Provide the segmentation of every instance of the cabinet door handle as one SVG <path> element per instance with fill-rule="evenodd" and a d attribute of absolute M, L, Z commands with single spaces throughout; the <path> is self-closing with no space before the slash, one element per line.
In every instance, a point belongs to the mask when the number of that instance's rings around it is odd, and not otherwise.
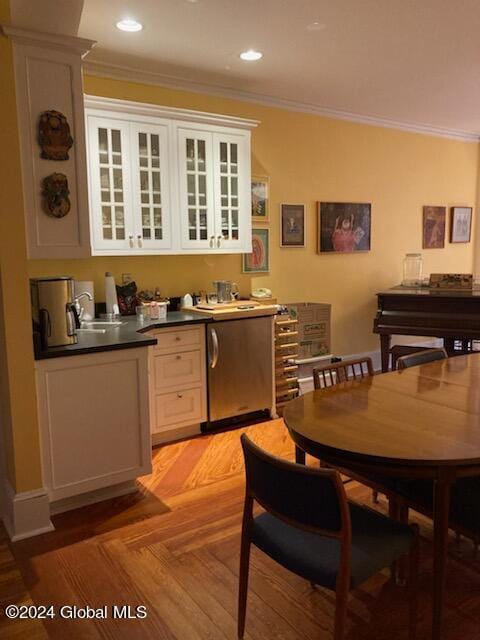
<path fill-rule="evenodd" d="M 215 368 L 218 362 L 219 352 L 219 345 L 218 336 L 215 329 L 211 326 L 210 331 L 212 343 L 212 350 L 210 364 L 211 369 Z"/>
<path fill-rule="evenodd" d="M 217 248 L 220 248 L 221 246 L 221 241 L 223 238 L 222 234 L 221 236 L 220 234 L 217 238 Z"/>
<path fill-rule="evenodd" d="M 183 394 L 181 393 L 177 393 L 177 396 L 179 399 L 183 398 Z"/>
<path fill-rule="evenodd" d="M 176 341 L 180 341 L 181 339 L 181 337 L 177 335 L 175 338 Z"/>
<path fill-rule="evenodd" d="M 137 239 L 139 248 L 142 248 L 143 246 L 142 237 L 139 233 L 139 235 L 137 235 Z"/>
<path fill-rule="evenodd" d="M 211 236 L 210 239 L 210 248 L 213 248 L 214 246 L 215 237 L 213 236 Z"/>
<path fill-rule="evenodd" d="M 134 244 L 133 240 L 134 236 L 131 234 L 128 236 L 129 240 L 129 244 L 130 248 L 133 248 Z"/>
<path fill-rule="evenodd" d="M 181 360 L 181 356 L 179 355 L 177 355 L 176 358 L 176 360 Z"/>

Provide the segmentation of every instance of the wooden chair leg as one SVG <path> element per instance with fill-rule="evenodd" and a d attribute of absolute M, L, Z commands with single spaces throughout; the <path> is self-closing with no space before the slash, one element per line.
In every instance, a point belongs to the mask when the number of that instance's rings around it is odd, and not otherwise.
<path fill-rule="evenodd" d="M 415 535 L 409 555 L 409 640 L 416 640 L 418 609 L 418 587 L 419 565 L 419 545 L 420 539 L 418 525 L 413 525 L 415 531 Z"/>
<path fill-rule="evenodd" d="M 295 461 L 297 464 L 301 464 L 305 465 L 306 463 L 306 453 L 296 445 L 295 446 Z"/>
<path fill-rule="evenodd" d="M 394 496 L 388 496 L 388 507 L 389 517 L 393 520 L 398 520 L 399 514 L 399 503 L 398 499 Z M 397 562 L 394 562 L 390 567 L 390 578 L 392 582 L 396 582 L 397 570 Z"/>
<path fill-rule="evenodd" d="M 348 595 L 349 591 L 347 586 L 340 583 L 341 584 L 337 584 L 335 609 L 334 640 L 344 640 L 347 615 Z"/>
<path fill-rule="evenodd" d="M 244 635 L 247 603 L 248 583 L 249 572 L 250 550 L 251 543 L 249 537 L 246 535 L 242 534 L 240 558 L 239 584 L 238 605 L 238 638 L 242 639 Z"/>
<path fill-rule="evenodd" d="M 405 586 L 406 582 L 406 576 L 407 572 L 406 567 L 406 559 L 407 558 L 403 557 L 398 560 L 397 565 L 397 585 L 401 586 Z M 403 500 L 399 500 L 398 507 L 398 520 L 403 524 L 408 524 L 409 516 L 409 508 Z"/>

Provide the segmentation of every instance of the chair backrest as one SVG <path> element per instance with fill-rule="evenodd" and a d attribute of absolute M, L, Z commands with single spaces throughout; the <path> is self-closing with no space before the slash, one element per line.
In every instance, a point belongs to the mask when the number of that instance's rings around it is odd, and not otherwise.
<path fill-rule="evenodd" d="M 350 531 L 350 518 L 345 491 L 338 472 L 332 469 L 320 469 L 294 463 L 275 457 L 261 449 L 244 434 L 241 438 L 245 461 L 247 494 L 254 498 L 266 510 L 289 523 L 300 528 L 321 532 L 338 538 Z"/>
<path fill-rule="evenodd" d="M 400 357 L 397 361 L 397 369 L 402 370 L 411 367 L 417 366 L 428 363 L 445 359 L 448 357 L 448 356 L 444 348 L 433 348 L 424 350 L 408 355 Z"/>
<path fill-rule="evenodd" d="M 314 368 L 313 373 L 314 385 L 315 389 L 320 389 L 330 387 L 342 382 L 349 380 L 358 380 L 364 378 L 374 376 L 374 371 L 371 358 L 361 358 L 332 363 L 319 367 Z"/>

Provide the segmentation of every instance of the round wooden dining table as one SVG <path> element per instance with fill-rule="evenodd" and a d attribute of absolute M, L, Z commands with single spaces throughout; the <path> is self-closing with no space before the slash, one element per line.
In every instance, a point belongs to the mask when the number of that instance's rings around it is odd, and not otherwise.
<path fill-rule="evenodd" d="M 443 598 L 445 590 L 450 497 L 450 487 L 457 477 L 480 476 L 480 354 L 471 354 L 379 375 L 357 381 L 347 381 L 328 388 L 310 392 L 289 402 L 284 409 L 284 419 L 293 440 L 303 450 L 329 464 L 362 475 L 432 479 L 434 486 L 433 513 L 434 526 L 433 601 L 432 639 L 441 639 Z"/>

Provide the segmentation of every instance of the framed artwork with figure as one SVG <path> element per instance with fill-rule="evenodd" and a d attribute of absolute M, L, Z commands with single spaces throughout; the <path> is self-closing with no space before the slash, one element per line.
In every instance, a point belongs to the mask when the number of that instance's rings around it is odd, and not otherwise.
<path fill-rule="evenodd" d="M 280 244 L 281 247 L 306 247 L 305 220 L 305 204 L 280 204 L 280 221 L 281 225 Z"/>
<path fill-rule="evenodd" d="M 252 231 L 252 253 L 248 254 L 243 254 L 242 259 L 243 273 L 269 273 L 269 228 L 254 228 Z"/>
<path fill-rule="evenodd" d="M 422 245 L 424 249 L 429 249 L 444 248 L 445 244 L 446 211 L 446 207 L 440 206 L 423 206 L 423 241 Z"/>
<path fill-rule="evenodd" d="M 264 176 L 256 176 L 252 175 L 251 182 L 251 209 L 252 221 L 257 223 L 260 222 L 269 222 L 269 178 Z"/>
<path fill-rule="evenodd" d="M 466 243 L 470 242 L 471 236 L 472 212 L 472 207 L 452 207 L 451 212 L 450 239 L 450 243 Z"/>
<path fill-rule="evenodd" d="M 318 230 L 318 253 L 326 252 L 343 253 L 369 251 L 371 244 L 371 203 L 365 203 L 317 202 Z"/>

